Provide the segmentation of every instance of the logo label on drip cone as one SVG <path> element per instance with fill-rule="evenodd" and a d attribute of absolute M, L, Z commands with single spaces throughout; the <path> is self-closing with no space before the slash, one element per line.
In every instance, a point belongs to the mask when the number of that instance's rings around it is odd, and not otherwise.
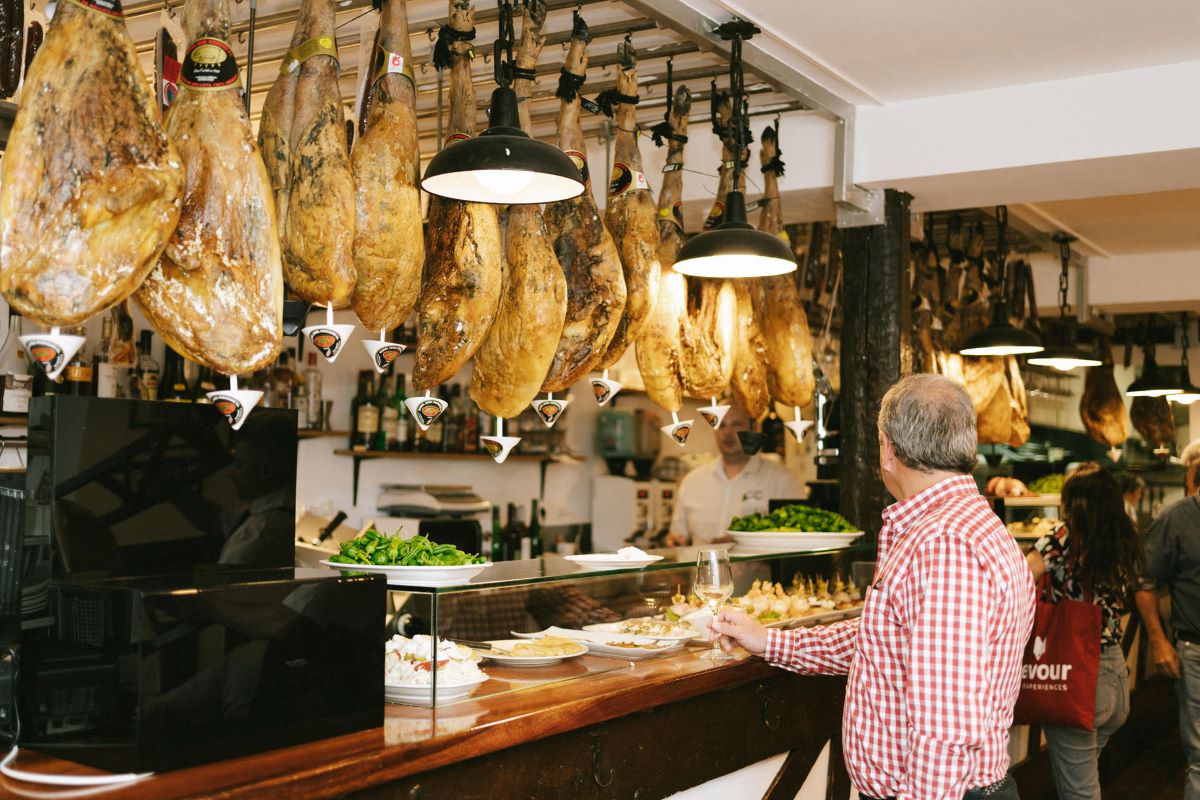
<path fill-rule="evenodd" d="M 326 328 L 322 328 L 313 332 L 311 339 L 314 346 L 327 358 L 331 358 L 337 353 L 341 346 L 342 338 L 338 332 L 334 330 Z"/>
<path fill-rule="evenodd" d="M 700 408 L 699 412 L 704 420 L 711 426 L 715 428 L 719 424 L 720 419 L 716 413 Z"/>
<path fill-rule="evenodd" d="M 374 360 L 377 368 L 381 371 L 386 369 L 388 365 L 394 362 L 403 349 L 400 345 L 390 345 L 377 349 L 374 355 Z"/>
<path fill-rule="evenodd" d="M 544 400 L 535 404 L 535 411 L 547 426 L 552 426 L 563 410 L 564 405 L 558 401 L 550 400 Z"/>
<path fill-rule="evenodd" d="M 417 407 L 416 413 L 419 420 L 422 424 L 427 426 L 433 423 L 440 415 L 443 411 L 443 407 L 439 401 L 434 399 L 428 399 Z"/>
<path fill-rule="evenodd" d="M 683 423 L 673 429 L 671 433 L 672 438 L 679 444 L 681 445 L 685 444 L 690 434 L 691 428 L 691 424 Z"/>
<path fill-rule="evenodd" d="M 237 425 L 241 420 L 244 414 L 244 408 L 242 404 L 232 397 L 223 396 L 218 398 L 214 404 L 218 411 L 225 416 L 231 425 Z"/>
<path fill-rule="evenodd" d="M 486 451 L 491 457 L 496 458 L 502 454 L 504 450 L 503 444 L 493 439 L 483 438 L 482 443 Z"/>
<path fill-rule="evenodd" d="M 603 405 L 612 396 L 612 391 L 606 382 L 597 379 L 592 381 L 593 393 L 597 402 Z"/>
<path fill-rule="evenodd" d="M 64 352 L 60 346 L 52 341 L 42 340 L 34 340 L 28 343 L 27 350 L 35 362 L 48 374 L 52 374 L 62 367 Z"/>

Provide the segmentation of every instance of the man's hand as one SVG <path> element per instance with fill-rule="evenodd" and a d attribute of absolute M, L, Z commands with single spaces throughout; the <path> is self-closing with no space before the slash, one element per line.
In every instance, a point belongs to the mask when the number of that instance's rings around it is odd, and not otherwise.
<path fill-rule="evenodd" d="M 1149 638 L 1151 660 L 1157 670 L 1177 680 L 1181 677 L 1179 656 L 1177 651 L 1165 637 L 1160 635 Z"/>
<path fill-rule="evenodd" d="M 740 646 L 754 655 L 763 655 L 766 645 L 767 629 L 744 613 L 730 609 L 721 609 L 716 619 L 710 622 L 709 629 L 720 636 L 720 646 L 727 652 L 733 650 L 735 646 Z"/>

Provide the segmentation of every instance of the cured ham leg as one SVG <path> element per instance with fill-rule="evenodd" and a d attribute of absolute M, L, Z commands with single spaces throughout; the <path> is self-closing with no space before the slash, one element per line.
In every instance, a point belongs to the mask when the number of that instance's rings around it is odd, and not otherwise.
<path fill-rule="evenodd" d="M 347 151 L 345 122 L 338 81 L 338 64 L 332 56 L 320 53 L 304 60 L 297 70 L 294 108 L 289 139 L 290 157 L 289 187 L 281 239 L 286 280 L 296 295 L 309 302 L 343 307 L 349 303 L 356 279 L 353 261 L 355 213 L 354 183 Z M 332 0 L 303 0 L 296 30 L 304 33 L 301 47 L 313 38 L 334 40 L 334 8 Z"/>
<path fill-rule="evenodd" d="M 1112 448 L 1121 448 L 1129 436 L 1129 420 L 1120 390 L 1114 378 L 1112 365 L 1103 365 L 1086 369 L 1084 389 L 1080 402 L 1080 415 L 1085 428 L 1093 439 Z"/>
<path fill-rule="evenodd" d="M 557 145 L 571 156 L 585 179 L 585 190 L 576 198 L 546 205 L 545 220 L 557 259 L 564 273 L 567 286 L 567 308 L 562 332 L 542 388 L 546 392 L 564 391 L 598 365 L 616 331 L 622 317 L 627 295 L 624 275 L 616 245 L 611 234 L 601 219 L 594 199 L 586 157 L 586 144 L 580 122 L 580 99 L 577 90 L 564 90 L 560 84 L 560 109 Z M 591 40 L 586 24 L 577 14 L 565 65 L 566 72 L 582 78 L 587 68 L 586 45 Z"/>
<path fill-rule="evenodd" d="M 810 404 L 815 386 L 812 340 L 806 317 L 793 274 L 765 277 L 758 281 L 754 297 L 758 320 L 766 344 L 768 390 L 776 402 L 795 407 L 802 407 Z M 761 159 L 763 164 L 764 202 L 759 225 L 759 229 L 777 236 L 782 232 L 781 201 L 778 184 L 778 170 L 773 167 L 778 155 L 777 133 L 769 126 L 762 135 Z"/>
<path fill-rule="evenodd" d="M 961 357 L 962 381 L 975 407 L 977 415 L 978 440 L 979 444 L 1007 444 L 1013 447 L 1020 447 L 1028 441 L 1030 434 L 1026 394 L 1016 359 L 1011 357 Z"/>
<path fill-rule="evenodd" d="M 25 316 L 49 326 L 75 325 L 130 296 L 154 267 L 179 218 L 184 172 L 181 160 L 162 129 L 154 95 L 143 72 L 124 20 L 108 0 L 85 0 L 92 8 L 70 2 L 61 4 L 26 75 L 26 85 L 4 154 L 0 184 L 0 290 L 11 306 Z"/>
<path fill-rule="evenodd" d="M 756 318 L 750 287 L 746 285 L 749 281 L 739 280 L 733 282 L 737 303 L 735 334 L 734 367 L 731 383 L 732 394 L 736 402 L 746 410 L 752 419 L 761 420 L 770 411 L 770 395 L 767 387 L 766 346 Z"/>
<path fill-rule="evenodd" d="M 685 143 L 671 139 L 669 143 L 666 163 L 680 168 L 665 173 L 658 203 L 659 259 L 663 270 L 655 307 L 636 345 L 636 359 L 649 398 L 666 411 L 677 412 L 682 406 L 683 385 L 681 375 L 682 345 L 681 332 L 686 316 L 687 286 L 685 277 L 672 268 L 684 241 L 683 225 L 676 215 L 682 199 L 682 168 Z M 675 91 L 667 121 L 673 134 L 686 138 L 692 96 L 685 85 Z"/>
<path fill-rule="evenodd" d="M 183 23 L 189 46 L 183 64 L 180 93 L 166 114 L 165 127 L 176 143 L 187 172 L 182 213 L 159 264 L 134 295 L 139 306 L 172 349 L 223 374 L 248 374 L 274 361 L 281 347 L 283 287 L 280 252 L 271 187 L 238 88 L 237 67 L 228 44 L 231 24 L 227 0 L 187 0 Z"/>
<path fill-rule="evenodd" d="M 418 340 L 413 377 L 416 388 L 423 391 L 450 379 L 470 360 L 482 343 L 495 318 L 501 291 L 503 248 L 496 206 L 458 201 L 434 196 L 430 198 L 424 282 L 418 304 Z M 451 44 L 452 62 L 449 84 L 450 104 L 449 132 L 452 137 L 475 135 L 476 111 L 471 75 L 470 42 L 456 41 Z M 473 8 L 468 0 L 450 0 L 449 25 L 460 32 L 473 29 Z"/>
<path fill-rule="evenodd" d="M 655 203 L 643 170 L 637 139 L 636 105 L 619 103 L 616 110 L 616 131 L 614 143 L 614 167 L 610 182 L 605 221 L 617 245 L 624 272 L 627 297 L 621 321 L 599 366 L 606 368 L 617 362 L 639 336 L 649 320 L 657 300 L 660 271 Z M 636 52 L 631 43 L 623 42 L 618 47 L 619 70 L 616 90 L 622 95 L 637 96 Z"/>
<path fill-rule="evenodd" d="M 358 138 L 350 157 L 355 189 L 355 232 L 353 256 L 357 281 L 352 296 L 352 306 L 365 327 L 372 331 L 397 328 L 410 314 L 418 299 L 425 253 L 419 183 L 419 146 L 415 109 L 415 85 L 412 79 L 412 54 L 407 21 L 406 0 L 383 0 L 376 58 L 372 62 L 379 71 L 369 89 L 364 107 L 364 131 Z"/>
<path fill-rule="evenodd" d="M 509 205 L 504 226 L 505 250 L 502 293 L 495 320 L 474 357 L 470 390 L 472 399 L 485 411 L 498 417 L 516 417 L 533 401 L 541 388 L 561 337 L 567 305 L 566 280 L 553 250 L 540 205 Z M 516 59 L 518 68 L 533 70 L 544 43 L 541 29 L 546 13 L 546 0 L 532 0 L 524 11 L 521 39 Z M 530 127 L 528 104 L 530 80 L 517 79 L 513 88 L 519 99 L 522 127 L 528 131 Z"/>

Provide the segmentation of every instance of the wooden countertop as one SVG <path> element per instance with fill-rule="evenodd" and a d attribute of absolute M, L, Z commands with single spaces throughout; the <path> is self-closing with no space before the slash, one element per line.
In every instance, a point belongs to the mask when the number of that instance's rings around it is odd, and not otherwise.
<path fill-rule="evenodd" d="M 716 666 L 699 658 L 699 648 L 675 656 L 625 663 L 622 668 L 597 675 L 450 704 L 434 710 L 388 704 L 384 727 L 212 764 L 156 775 L 118 790 L 122 800 L 174 800 L 178 798 L 324 798 L 358 791 L 525 743 L 573 731 L 650 708 L 757 681 L 776 673 L 774 669 L 757 658 L 742 657 Z M 23 750 L 16 766 L 32 771 L 78 774 L 93 772 L 87 767 Z M 0 777 L 0 790 L 10 796 L 27 796 L 31 786 Z"/>

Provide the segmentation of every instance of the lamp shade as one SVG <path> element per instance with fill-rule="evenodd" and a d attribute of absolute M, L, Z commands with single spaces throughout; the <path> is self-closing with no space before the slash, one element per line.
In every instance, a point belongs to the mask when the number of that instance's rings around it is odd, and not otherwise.
<path fill-rule="evenodd" d="M 533 139 L 519 127 L 516 95 L 510 88 L 500 87 L 493 92 L 489 114 L 489 127 L 477 137 L 456 141 L 445 147 L 429 162 L 422 183 L 422 188 L 429 193 L 456 200 L 498 204 L 536 204 L 560 201 L 578 196 L 585 190 L 582 175 L 568 156 L 553 145 Z"/>
<path fill-rule="evenodd" d="M 1071 345 L 1052 345 L 1028 358 L 1028 363 L 1033 365 L 1050 367 L 1062 371 L 1069 371 L 1079 367 L 1100 366 L 1103 362 L 1092 354 L 1079 347 Z"/>
<path fill-rule="evenodd" d="M 1045 349 L 1039 338 L 1032 332 L 1014 327 L 1008 319 L 1007 304 L 1001 300 L 994 303 L 992 309 L 992 319 L 987 327 L 970 335 L 959 352 L 963 355 L 972 356 L 1003 356 L 1039 353 Z"/>
<path fill-rule="evenodd" d="M 1187 363 L 1186 362 L 1177 368 L 1179 377 L 1177 382 L 1181 392 L 1168 395 L 1168 399 L 1172 402 L 1184 405 L 1190 405 L 1200 399 L 1200 388 L 1195 387 L 1191 382 Z"/>
<path fill-rule="evenodd" d="M 1178 395 L 1184 393 L 1183 381 L 1177 376 L 1170 375 L 1168 371 L 1158 366 L 1152 358 L 1146 361 L 1141 376 L 1126 388 L 1125 395 L 1133 397 L 1162 397 Z"/>
<path fill-rule="evenodd" d="M 684 244 L 674 265 L 675 271 L 687 275 L 710 278 L 745 278 L 771 276 L 785 274 L 796 269 L 795 257 L 786 242 L 779 237 L 756 229 L 746 221 L 745 199 L 741 192 L 731 191 L 725 197 L 725 221 L 712 230 L 693 237 Z"/>

